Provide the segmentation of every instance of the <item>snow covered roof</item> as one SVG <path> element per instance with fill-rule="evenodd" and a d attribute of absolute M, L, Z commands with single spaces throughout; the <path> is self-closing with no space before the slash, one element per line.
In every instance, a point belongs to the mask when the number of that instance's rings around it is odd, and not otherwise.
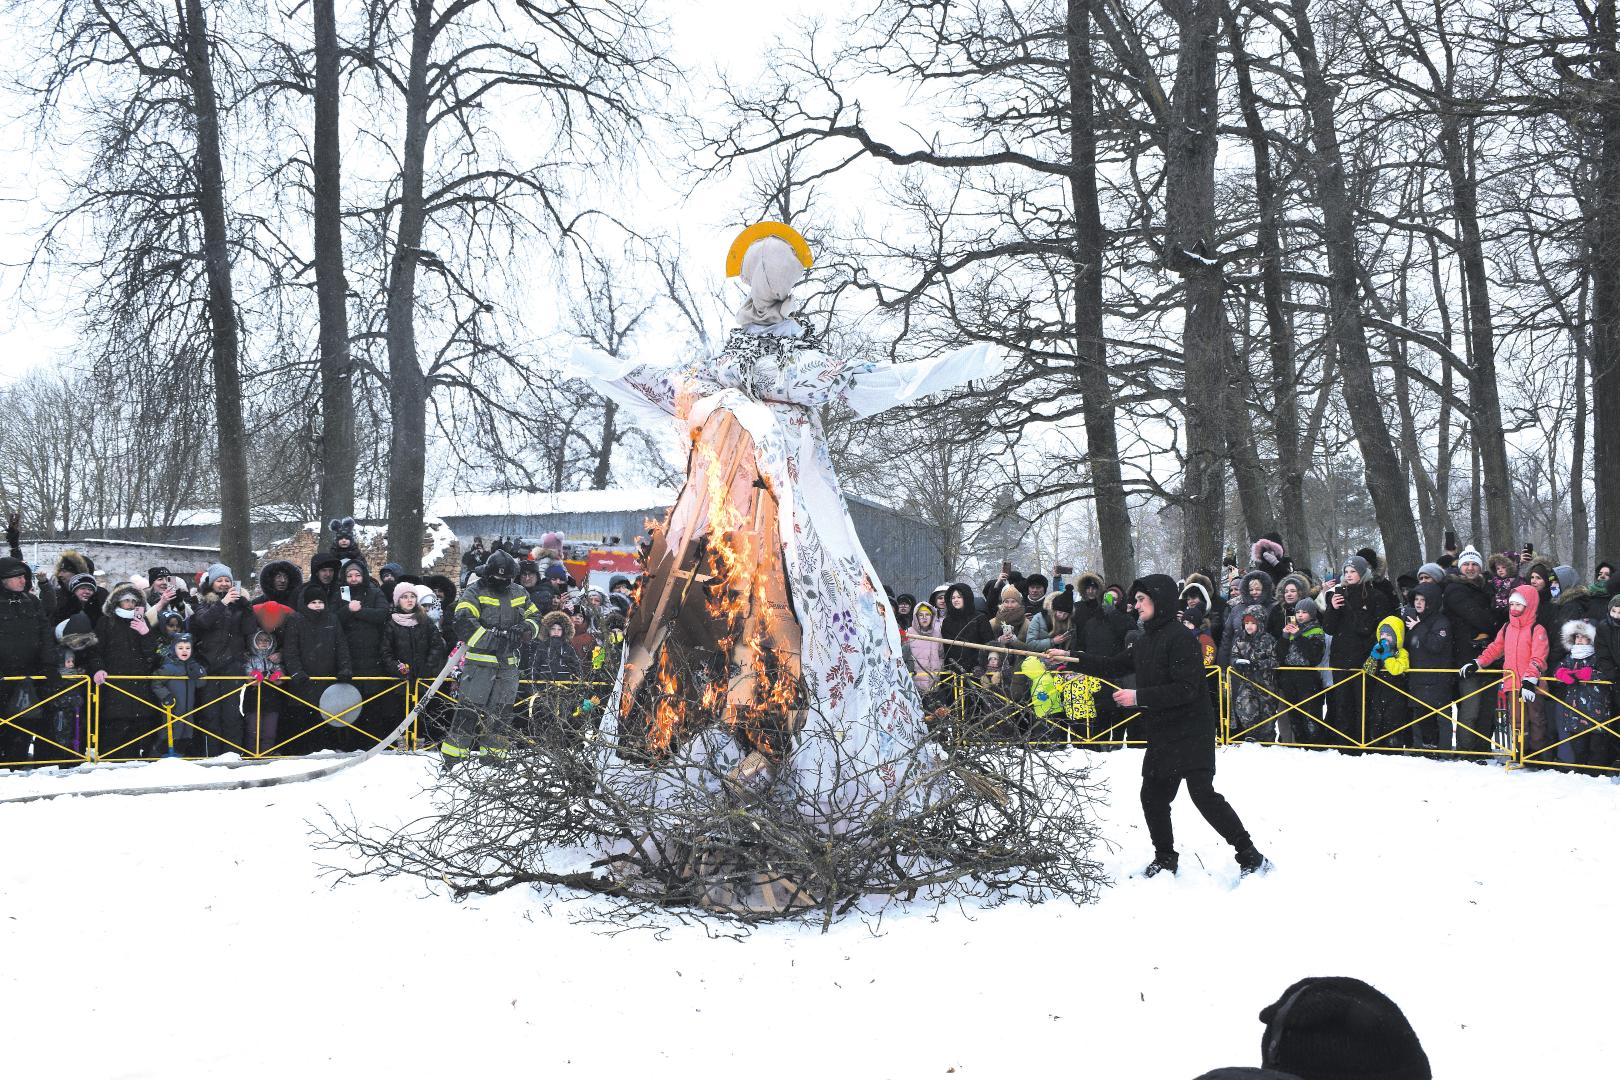
<path fill-rule="evenodd" d="M 431 515 L 441 518 L 486 517 L 542 517 L 550 515 L 623 512 L 659 509 L 673 505 L 677 495 L 675 489 L 651 487 L 562 492 L 511 492 L 453 495 L 435 500 L 427 510 Z"/>

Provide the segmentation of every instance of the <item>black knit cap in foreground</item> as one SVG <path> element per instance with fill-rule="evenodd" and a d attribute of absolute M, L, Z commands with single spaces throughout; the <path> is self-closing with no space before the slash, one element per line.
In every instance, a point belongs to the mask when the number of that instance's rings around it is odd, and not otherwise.
<path fill-rule="evenodd" d="M 1296 982 L 1273 1004 L 1261 1011 L 1258 1018 L 1267 1026 L 1262 1037 L 1261 1066 L 1294 1074 L 1304 1080 L 1432 1080 L 1430 1065 L 1417 1036 L 1397 1004 L 1367 983 L 1351 977 L 1311 977 Z"/>

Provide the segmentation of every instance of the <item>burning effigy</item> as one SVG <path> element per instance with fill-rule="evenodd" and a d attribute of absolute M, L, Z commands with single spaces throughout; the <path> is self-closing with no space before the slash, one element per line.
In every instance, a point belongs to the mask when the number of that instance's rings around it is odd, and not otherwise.
<path fill-rule="evenodd" d="M 920 697 L 903 662 L 900 635 L 881 582 L 860 543 L 827 451 L 818 409 L 839 398 L 864 416 L 1000 370 L 999 356 L 981 344 L 924 363 L 886 364 L 845 360 L 824 353 L 813 327 L 794 314 L 793 292 L 814 260 L 802 237 L 789 226 L 767 221 L 743 231 L 728 255 L 728 274 L 741 278 L 749 293 L 721 355 L 678 367 L 634 365 L 577 349 L 572 363 L 604 392 L 643 417 L 681 424 L 692 441 L 687 481 L 662 528 L 655 531 L 637 610 L 627 630 L 625 661 L 601 734 L 619 761 L 674 769 L 687 784 L 694 769 L 726 783 L 769 789 L 831 836 L 862 820 L 934 797 L 943 781 L 928 740 Z M 624 770 L 609 768 L 608 783 Z"/>
<path fill-rule="evenodd" d="M 439 810 L 413 827 L 381 836 L 344 828 L 338 841 L 362 854 L 362 874 L 418 874 L 467 896 L 532 883 L 613 896 L 637 910 L 698 910 L 752 922 L 816 912 L 826 919 L 870 900 L 1061 895 L 1088 900 L 1103 877 L 1089 855 L 1095 832 L 1085 765 L 974 730 L 972 709 L 945 723 L 927 723 L 885 590 L 858 538 L 827 449 L 819 410 L 839 400 L 864 417 L 1000 372 L 1001 358 L 984 344 L 914 363 L 876 363 L 830 356 L 809 323 L 795 314 L 793 292 L 814 260 L 802 237 L 785 224 L 765 222 L 746 229 L 731 247 L 727 269 L 749 292 L 720 354 L 682 363 L 650 364 L 576 348 L 569 365 L 639 425 L 673 424 L 690 442 L 686 482 L 664 522 L 654 528 L 614 687 L 588 730 L 517 731 L 499 765 L 457 769 L 436 787 Z"/>

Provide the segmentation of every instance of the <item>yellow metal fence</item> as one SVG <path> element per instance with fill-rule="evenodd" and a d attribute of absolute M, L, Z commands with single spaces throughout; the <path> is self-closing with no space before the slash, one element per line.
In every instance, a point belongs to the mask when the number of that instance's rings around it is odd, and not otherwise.
<path fill-rule="evenodd" d="M 1223 745 L 1245 742 L 1316 749 L 1501 760 L 1512 766 L 1545 766 L 1600 773 L 1620 773 L 1620 721 L 1607 706 L 1613 696 L 1578 695 L 1550 677 L 1541 680 L 1528 703 L 1517 692 L 1503 695 L 1504 675 L 1486 671 L 1443 700 L 1413 690 L 1410 675 L 1455 673 L 1415 669 L 1397 680 L 1360 669 L 1278 668 L 1271 679 L 1254 680 L 1240 668 L 1210 668 L 1205 673 Z M 177 680 L 155 675 L 131 676 L 0 679 L 0 767 L 61 765 L 167 756 L 198 757 L 234 752 L 248 759 L 287 757 L 324 749 L 364 749 L 390 733 L 430 688 L 430 681 L 379 677 L 351 679 L 361 693 L 360 705 L 332 714 L 319 708 L 320 692 L 335 679 L 273 680 L 210 676 L 199 680 L 193 701 L 164 703 L 154 686 Z M 1107 679 L 1060 672 L 1044 682 L 1039 703 L 1032 680 L 1013 672 L 990 678 L 942 672 L 922 696 L 931 727 L 948 722 L 967 737 L 1099 749 L 1144 745 L 1137 711 L 1116 706 L 1111 697 L 1122 686 Z M 514 709 L 516 722 L 533 730 L 594 727 L 609 687 L 601 680 L 525 681 Z M 432 746 L 448 725 L 455 691 L 447 682 L 426 705 L 399 744 L 402 750 Z M 1610 695 L 1611 683 L 1583 684 Z"/>

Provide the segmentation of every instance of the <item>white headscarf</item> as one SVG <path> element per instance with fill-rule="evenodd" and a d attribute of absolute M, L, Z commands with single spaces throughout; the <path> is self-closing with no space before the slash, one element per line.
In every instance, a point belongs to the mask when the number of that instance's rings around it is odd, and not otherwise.
<path fill-rule="evenodd" d="M 805 269 L 791 246 L 779 237 L 765 236 L 751 244 L 743 257 L 740 278 L 750 292 L 750 297 L 737 311 L 737 323 L 743 327 L 771 327 L 784 321 L 797 306 L 791 296 L 791 291 L 804 277 Z"/>

